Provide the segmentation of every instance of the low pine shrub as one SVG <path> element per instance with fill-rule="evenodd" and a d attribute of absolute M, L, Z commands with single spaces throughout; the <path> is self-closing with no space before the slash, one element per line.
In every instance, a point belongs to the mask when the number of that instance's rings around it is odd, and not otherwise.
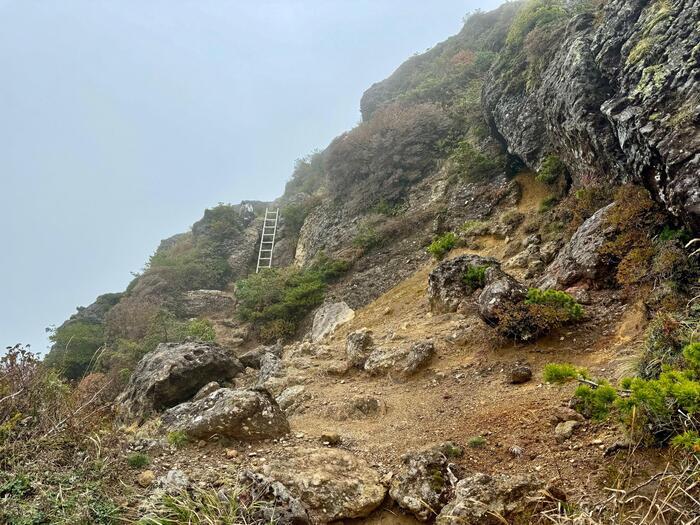
<path fill-rule="evenodd" d="M 138 452 L 130 454 L 127 458 L 127 462 L 130 467 L 134 469 L 139 469 L 144 467 L 148 465 L 150 461 L 149 457 L 145 454 Z"/>
<path fill-rule="evenodd" d="M 546 383 L 556 383 L 560 384 L 575 379 L 588 377 L 588 373 L 585 368 L 577 367 L 574 365 L 565 363 L 561 364 L 553 363 L 545 365 L 543 372 L 543 378 Z"/>
<path fill-rule="evenodd" d="M 457 245 L 458 237 L 452 232 L 447 232 L 437 237 L 427 248 L 427 251 L 436 259 L 440 260 L 452 249 Z"/>
<path fill-rule="evenodd" d="M 474 265 L 469 265 L 463 277 L 463 281 L 470 289 L 474 290 L 483 287 L 485 283 L 485 273 L 488 266 Z"/>
<path fill-rule="evenodd" d="M 528 290 L 527 297 L 525 303 L 532 305 L 538 305 L 550 307 L 556 310 L 562 322 L 578 321 L 582 318 L 584 311 L 582 306 L 570 295 L 565 292 L 554 290 L 543 290 L 536 288 L 532 288 Z"/>
<path fill-rule="evenodd" d="M 601 382 L 597 388 L 586 384 L 579 385 L 574 394 L 576 401 L 576 407 L 583 415 L 596 421 L 601 421 L 607 418 L 609 415 L 614 403 L 618 400 L 618 394 L 616 389 L 606 382 Z"/>

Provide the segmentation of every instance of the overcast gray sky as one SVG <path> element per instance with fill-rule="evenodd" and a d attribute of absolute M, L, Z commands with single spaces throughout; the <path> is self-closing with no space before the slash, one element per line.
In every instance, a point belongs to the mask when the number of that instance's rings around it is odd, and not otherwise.
<path fill-rule="evenodd" d="M 0 260 L 0 344 L 30 343 L 35 351 L 45 351 L 48 342 L 43 328 L 63 321 L 80 305 L 87 305 L 100 293 L 122 290 L 163 238 L 187 229 L 208 206 L 245 199 L 272 199 L 279 196 L 297 158 L 326 145 L 334 136 L 359 122 L 359 98 L 366 87 L 390 74 L 402 61 L 459 31 L 463 15 L 476 8 L 491 9 L 501 2 L 486 0 L 318 0 L 300 1 L 126 0 L 0 0 L 0 206 L 2 210 L 2 256 Z"/>

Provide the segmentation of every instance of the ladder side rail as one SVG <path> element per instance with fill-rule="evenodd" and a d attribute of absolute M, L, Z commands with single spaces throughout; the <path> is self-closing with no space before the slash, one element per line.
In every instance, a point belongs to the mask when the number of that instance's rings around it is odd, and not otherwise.
<path fill-rule="evenodd" d="M 256 273 L 259 273 L 261 260 L 262 252 L 263 240 L 262 235 L 264 235 L 265 227 L 265 222 L 267 219 L 268 210 L 266 207 L 265 213 L 265 217 L 264 219 L 262 233 L 261 237 L 259 250 L 258 259 L 256 267 Z"/>
<path fill-rule="evenodd" d="M 275 219 L 272 237 L 272 242 L 270 250 L 270 255 L 269 266 L 267 267 L 271 268 L 272 266 L 272 259 L 276 234 L 277 226 L 278 226 L 279 208 L 275 211 Z"/>

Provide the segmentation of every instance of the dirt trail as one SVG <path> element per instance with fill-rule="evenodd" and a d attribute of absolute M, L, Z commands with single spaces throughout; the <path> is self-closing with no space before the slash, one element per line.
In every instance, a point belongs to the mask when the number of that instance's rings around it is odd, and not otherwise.
<path fill-rule="evenodd" d="M 432 315 L 426 296 L 428 275 L 436 263 L 430 263 L 365 307 L 357 311 L 354 319 L 325 341 L 326 351 L 288 364 L 302 372 L 302 383 L 311 397 L 291 419 L 291 440 L 319 444 L 319 435 L 330 430 L 341 435 L 344 447 L 359 455 L 385 475 L 400 470 L 402 454 L 452 439 L 466 450 L 459 462 L 467 472 L 510 473 L 536 472 L 545 481 L 551 481 L 571 495 L 590 493 L 593 482 L 610 479 L 619 465 L 604 457 L 603 449 L 620 438 L 617 430 L 607 425 L 587 423 L 578 428 L 571 440 L 557 444 L 550 418 L 553 409 L 568 402 L 576 385 L 553 387 L 542 383 L 542 368 L 549 362 L 569 362 L 587 367 L 596 376 L 612 378 L 644 327 L 644 320 L 638 308 L 626 306 L 605 295 L 593 293 L 585 322 L 523 347 L 496 338 L 492 330 L 476 318 L 457 314 Z M 374 377 L 354 368 L 342 376 L 331 375 L 328 368 L 345 361 L 346 334 L 362 327 L 372 329 L 377 346 L 396 347 L 431 338 L 438 351 L 429 368 L 408 379 L 390 376 Z M 523 194 L 518 210 L 533 214 L 548 191 L 528 173 L 517 176 Z M 343 408 L 349 401 L 359 397 L 376 399 L 381 407 L 377 414 L 343 416 Z M 509 384 L 508 371 L 516 362 L 526 362 L 533 368 L 533 380 L 522 385 Z M 386 509 L 359 523 L 380 525 L 417 522 Z M 506 240 L 488 238 L 475 253 L 501 258 Z M 285 456 L 287 443 L 267 443 L 256 449 L 259 456 Z M 486 443 L 477 449 L 469 447 L 470 437 L 482 436 Z M 455 249 L 450 257 L 469 251 Z M 513 447 L 523 450 L 521 454 L 513 453 Z"/>

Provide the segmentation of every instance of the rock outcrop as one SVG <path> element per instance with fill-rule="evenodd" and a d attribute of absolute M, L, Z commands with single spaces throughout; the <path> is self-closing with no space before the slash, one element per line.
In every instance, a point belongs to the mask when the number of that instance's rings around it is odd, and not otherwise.
<path fill-rule="evenodd" d="M 521 302 L 527 296 L 527 288 L 511 276 L 497 268 L 488 268 L 485 273 L 485 285 L 478 298 L 478 307 L 480 316 L 488 323 L 493 324 L 498 322 L 499 318 L 499 312 L 514 304 Z"/>
<path fill-rule="evenodd" d="M 293 494 L 301 500 L 316 523 L 328 523 L 336 520 L 365 517 L 381 504 L 386 494 L 386 488 L 381 484 L 379 474 L 375 471 L 363 460 L 344 450 L 328 448 L 290 450 L 291 456 L 282 458 L 273 458 L 261 469 L 263 475 L 284 485 Z"/>
<path fill-rule="evenodd" d="M 680 0 L 673 2 L 638 0 L 612 0 L 604 5 L 601 13 L 584 13 L 573 17 L 567 24 L 560 41 L 546 50 L 553 55 L 539 73 L 528 80 L 527 88 L 514 89 L 514 77 L 522 73 L 512 70 L 508 50 L 504 51 L 484 84 L 483 101 L 491 126 L 506 144 L 509 151 L 523 160 L 530 168 L 537 169 L 545 156 L 554 153 L 564 161 L 577 186 L 633 180 L 644 185 L 672 212 L 679 216 L 694 230 L 700 230 L 700 179 L 697 174 L 700 163 L 700 136 L 697 132 L 700 97 L 698 87 L 699 64 L 697 42 L 697 21 L 700 17 L 700 0 Z"/>
<path fill-rule="evenodd" d="M 615 229 L 606 223 L 606 219 L 614 203 L 599 210 L 586 220 L 577 230 L 570 240 L 559 252 L 554 260 L 548 267 L 540 284 L 541 288 L 565 288 L 581 281 L 596 282 L 602 280 L 611 269 L 605 258 L 598 252 L 602 245 L 608 240 Z"/>
<path fill-rule="evenodd" d="M 278 525 L 309 525 L 310 521 L 307 511 L 301 501 L 290 493 L 288 489 L 280 482 L 272 480 L 261 474 L 246 469 L 239 476 L 239 481 L 250 490 L 252 499 L 256 502 L 253 512 L 254 518 L 266 523 L 274 523 Z"/>
<path fill-rule="evenodd" d="M 232 355 L 224 349 L 213 343 L 187 342 L 183 343 L 162 343 L 153 351 L 144 356 L 135 369 L 126 388 L 119 396 L 115 402 L 120 421 L 142 421 L 150 415 L 176 405 L 193 397 L 200 388 L 213 381 L 224 382 L 230 380 L 243 370 L 241 363 Z"/>
<path fill-rule="evenodd" d="M 346 354 L 349 362 L 354 366 L 362 368 L 372 352 L 374 348 L 374 344 L 371 331 L 365 328 L 364 328 L 348 334 L 346 342 Z"/>
<path fill-rule="evenodd" d="M 428 283 L 428 296 L 432 310 L 436 312 L 452 312 L 457 310 L 476 289 L 465 280 L 466 271 L 471 267 L 499 267 L 499 263 L 495 259 L 472 255 L 463 255 L 442 262 L 430 273 Z"/>
<path fill-rule="evenodd" d="M 449 500 L 452 496 L 459 471 L 457 465 L 451 463 L 451 459 L 462 454 L 462 449 L 451 443 L 446 443 L 420 452 L 406 454 L 403 458 L 403 469 L 392 481 L 389 493 L 391 497 L 400 507 L 416 516 L 420 521 L 427 521 L 436 515 Z"/>
<path fill-rule="evenodd" d="M 527 499 L 533 497 L 542 486 L 541 482 L 532 475 L 499 475 L 491 476 L 481 473 L 477 473 L 461 480 L 456 484 L 454 497 L 442 510 L 435 521 L 439 525 L 451 525 L 455 523 L 466 525 L 502 525 L 505 519 L 509 524 L 513 518 L 523 514 L 532 509 L 532 503 Z"/>
<path fill-rule="evenodd" d="M 200 400 L 183 403 L 164 412 L 162 416 L 163 426 L 172 431 L 183 431 L 190 437 L 196 439 L 206 439 L 215 435 L 245 440 L 255 440 L 279 437 L 289 432 L 289 425 L 286 416 L 272 396 L 263 389 L 240 389 L 220 388 Z"/>
<path fill-rule="evenodd" d="M 183 314 L 189 317 L 212 316 L 219 314 L 228 315 L 232 314 L 236 304 L 234 297 L 228 293 L 218 290 L 193 290 L 184 293 L 182 299 L 182 310 Z"/>

